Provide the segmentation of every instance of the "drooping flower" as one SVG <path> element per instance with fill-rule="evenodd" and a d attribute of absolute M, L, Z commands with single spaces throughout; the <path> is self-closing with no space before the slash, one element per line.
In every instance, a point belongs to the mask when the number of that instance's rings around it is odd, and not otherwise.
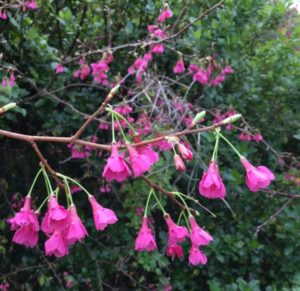
<path fill-rule="evenodd" d="M 5 20 L 7 19 L 7 15 L 5 11 L 3 10 L 4 11 L 0 11 L 0 19 Z"/>
<path fill-rule="evenodd" d="M 223 81 L 224 83 L 225 78 L 225 74 L 222 73 L 220 74 L 215 78 L 211 80 L 211 84 L 212 86 L 216 86 L 220 85 Z"/>
<path fill-rule="evenodd" d="M 180 74 L 184 72 L 185 70 L 184 62 L 183 59 L 179 59 L 181 60 L 178 60 L 173 69 L 173 72 L 176 74 Z"/>
<path fill-rule="evenodd" d="M 159 159 L 159 154 L 152 149 L 151 145 L 145 144 L 147 145 L 143 145 L 137 146 L 135 147 L 136 151 L 141 155 L 145 156 L 148 160 L 151 166 L 156 163 Z M 142 141 L 139 135 L 133 137 L 135 143 L 138 143 Z"/>
<path fill-rule="evenodd" d="M 60 64 L 57 64 L 56 69 L 56 74 L 60 74 L 64 72 L 64 66 L 63 68 L 62 64 L 58 63 Z"/>
<path fill-rule="evenodd" d="M 195 216 L 191 216 L 190 215 L 189 220 L 191 227 L 190 239 L 191 239 L 193 245 L 197 246 L 204 245 L 208 245 L 212 240 L 213 242 L 213 237 L 207 232 L 200 227 L 197 223 L 194 217 Z"/>
<path fill-rule="evenodd" d="M 252 137 L 255 142 L 258 143 L 263 140 L 263 137 L 261 133 L 259 132 L 256 133 L 252 136 L 254 137 Z"/>
<path fill-rule="evenodd" d="M 151 48 L 151 52 L 154 54 L 163 54 L 164 52 L 164 46 L 161 44 L 155 44 L 157 45 L 153 45 Z"/>
<path fill-rule="evenodd" d="M 77 241 L 81 241 L 85 236 L 89 236 L 86 229 L 82 223 L 81 219 L 80 218 L 77 213 L 77 211 L 75 205 L 71 205 L 69 209 L 68 208 L 69 218 L 69 224 L 68 228 L 66 232 L 66 240 L 69 245 L 73 244 Z"/>
<path fill-rule="evenodd" d="M 186 144 L 180 143 L 178 145 L 178 150 L 181 156 L 186 160 L 192 160 L 193 158 L 193 154 L 191 150 L 186 147 L 188 146 L 184 145 Z"/>
<path fill-rule="evenodd" d="M 173 257 L 177 256 L 179 258 L 183 258 L 183 250 L 181 246 L 177 244 L 168 243 L 166 252 L 168 256 L 175 258 Z"/>
<path fill-rule="evenodd" d="M 215 161 L 211 161 L 208 170 L 204 172 L 201 180 L 199 184 L 199 193 L 203 196 L 210 199 L 217 198 L 223 199 L 226 195 L 226 189 L 223 183 L 220 175 L 219 172 L 218 166 Z"/>
<path fill-rule="evenodd" d="M 151 168 L 151 165 L 147 156 L 143 154 L 138 152 L 135 148 L 128 144 L 127 147 L 127 148 L 129 152 L 130 165 L 133 171 L 135 177 L 141 176 L 143 174 Z"/>
<path fill-rule="evenodd" d="M 25 7 L 29 9 L 34 10 L 38 8 L 38 6 L 35 0 L 29 0 L 29 1 L 27 0 L 25 3 Z"/>
<path fill-rule="evenodd" d="M 225 69 L 224 67 L 222 72 L 225 74 L 230 74 L 234 73 L 234 71 L 231 66 L 226 66 Z"/>
<path fill-rule="evenodd" d="M 270 185 L 271 181 L 275 179 L 274 175 L 267 167 L 263 166 L 254 167 L 247 159 L 243 157 L 241 160 L 240 160 L 246 171 L 246 184 L 250 191 L 255 192 L 259 191 L 260 189 L 264 189 L 268 187 Z"/>
<path fill-rule="evenodd" d="M 118 221 L 117 217 L 114 212 L 110 209 L 102 207 L 96 200 L 94 196 L 91 196 L 89 199 L 90 204 L 92 208 L 94 221 L 95 226 L 97 230 L 104 230 L 108 225 L 116 223 Z"/>
<path fill-rule="evenodd" d="M 167 8 L 163 10 L 160 14 L 157 21 L 159 22 L 163 22 L 167 19 L 171 18 L 173 16 L 173 12 L 168 8 Z"/>
<path fill-rule="evenodd" d="M 184 163 L 181 157 L 177 154 L 175 154 L 174 157 L 174 161 L 175 167 L 177 170 L 182 172 L 186 170 L 185 164 Z"/>
<path fill-rule="evenodd" d="M 37 216 L 31 208 L 31 198 L 26 196 L 25 200 L 24 205 L 18 213 L 12 218 L 7 221 L 11 224 L 11 230 L 16 230 L 12 240 L 18 244 L 24 245 L 31 248 L 35 246 L 38 240 L 39 223 L 38 222 Z"/>
<path fill-rule="evenodd" d="M 247 132 L 242 132 L 239 136 L 239 140 L 242 141 L 247 141 L 247 142 L 251 141 L 251 135 Z"/>
<path fill-rule="evenodd" d="M 152 251 L 157 249 L 156 243 L 155 240 L 153 233 L 151 229 L 148 225 L 148 221 L 147 217 L 143 217 L 142 226 L 140 230 L 137 238 L 135 242 L 135 250 L 140 251 L 146 250 L 147 251 Z"/>
<path fill-rule="evenodd" d="M 207 74 L 207 73 L 204 69 L 200 68 L 199 68 L 197 72 L 193 75 L 193 80 L 198 82 L 203 85 L 207 85 L 209 81 Z"/>
<path fill-rule="evenodd" d="M 62 257 L 69 254 L 69 251 L 67 242 L 62 231 L 58 230 L 55 230 L 54 232 L 45 243 L 45 252 L 47 256 L 54 255 L 57 257 Z"/>
<path fill-rule="evenodd" d="M 204 253 L 203 254 L 197 245 L 192 244 L 190 251 L 189 258 L 189 262 L 190 264 L 195 266 L 200 264 L 205 265 L 207 262 L 207 258 Z"/>
<path fill-rule="evenodd" d="M 15 79 L 16 81 L 15 76 L 13 70 L 10 74 L 9 85 L 11 87 L 15 86 Z"/>
<path fill-rule="evenodd" d="M 44 217 L 42 221 L 41 227 L 42 231 L 46 233 L 47 235 L 51 235 L 55 230 L 60 231 L 62 231 L 66 229 L 69 225 L 69 218 L 68 213 L 64 206 L 59 205 L 57 200 L 55 196 L 51 194 L 48 203 L 48 210 Z"/>
<path fill-rule="evenodd" d="M 164 217 L 168 227 L 168 238 L 171 246 L 177 243 L 178 242 L 182 242 L 189 236 L 187 228 L 183 226 L 179 226 L 173 221 L 169 215 L 167 215 Z"/>
<path fill-rule="evenodd" d="M 123 181 L 132 174 L 131 173 L 131 172 L 123 157 L 118 153 L 118 149 L 117 145 L 113 144 L 112 146 L 111 155 L 108 159 L 106 164 L 104 168 L 103 174 L 102 176 L 109 182 L 113 180 L 115 180 L 119 182 Z"/>

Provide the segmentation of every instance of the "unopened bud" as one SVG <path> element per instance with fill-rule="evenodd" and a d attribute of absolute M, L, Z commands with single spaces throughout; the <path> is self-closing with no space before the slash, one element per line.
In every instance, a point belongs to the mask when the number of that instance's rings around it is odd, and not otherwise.
<path fill-rule="evenodd" d="M 241 119 L 239 118 L 243 115 L 239 114 L 235 114 L 235 115 L 229 117 L 224 119 L 224 120 L 221 121 L 221 123 L 222 125 L 232 123 L 239 119 Z"/>
<path fill-rule="evenodd" d="M 195 126 L 198 122 L 200 122 L 203 117 L 204 119 L 205 114 L 206 116 L 206 111 L 201 111 L 201 112 L 196 114 L 196 115 L 192 122 L 191 126 Z"/>
<path fill-rule="evenodd" d="M 111 93 L 115 94 L 119 89 L 120 87 L 119 83 L 118 85 L 115 86 L 115 87 L 111 89 Z"/>
<path fill-rule="evenodd" d="M 6 105 L 1 108 L 0 109 L 0 114 L 2 114 L 10 110 L 15 108 L 17 104 L 15 103 L 10 103 Z"/>

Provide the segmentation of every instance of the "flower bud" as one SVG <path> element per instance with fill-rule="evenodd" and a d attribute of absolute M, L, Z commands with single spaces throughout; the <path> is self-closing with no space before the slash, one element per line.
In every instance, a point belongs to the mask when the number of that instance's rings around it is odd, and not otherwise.
<path fill-rule="evenodd" d="M 236 114 L 234 115 L 229 117 L 224 119 L 224 120 L 221 121 L 222 125 L 232 123 L 239 119 L 242 115 L 240 114 Z"/>

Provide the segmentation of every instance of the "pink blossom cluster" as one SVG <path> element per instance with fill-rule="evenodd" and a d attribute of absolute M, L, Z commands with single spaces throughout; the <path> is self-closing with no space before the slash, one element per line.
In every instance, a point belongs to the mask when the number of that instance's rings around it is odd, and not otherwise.
<path fill-rule="evenodd" d="M 167 225 L 168 231 L 168 239 L 166 253 L 169 256 L 173 258 L 176 256 L 179 258 L 183 258 L 183 250 L 180 244 L 188 238 L 190 238 L 191 243 L 191 247 L 189 255 L 189 261 L 191 265 L 198 265 L 200 264 L 205 265 L 207 262 L 207 258 L 204 253 L 199 248 L 206 245 L 213 241 L 212 236 L 198 225 L 193 215 L 189 216 L 190 233 L 186 227 L 177 225 L 168 214 L 164 218 Z M 153 251 L 157 249 L 155 238 L 152 230 L 149 226 L 148 218 L 144 216 L 142 221 L 142 225 L 135 242 L 135 250 L 140 251 Z"/>
<path fill-rule="evenodd" d="M 113 56 L 110 54 L 105 54 L 103 57 L 103 59 L 90 65 L 92 69 L 92 75 L 96 83 L 101 84 L 104 86 L 109 86 L 109 83 L 107 73 L 110 70 L 109 65 L 112 61 L 113 60 Z"/>
<path fill-rule="evenodd" d="M 79 64 L 80 64 L 80 68 L 73 73 L 73 77 L 75 78 L 79 78 L 80 80 L 84 80 L 85 78 L 89 76 L 90 72 L 90 66 L 86 63 L 84 59 L 80 59 Z"/>
<path fill-rule="evenodd" d="M 74 159 L 84 159 L 90 156 L 91 156 L 92 151 L 96 149 L 95 148 L 90 146 L 84 146 L 76 144 L 68 144 L 68 146 L 67 146 L 71 151 L 71 157 Z M 90 141 L 96 143 L 98 140 L 99 139 L 95 136 L 90 137 Z"/>
<path fill-rule="evenodd" d="M 63 206 L 59 204 L 57 198 L 51 194 L 48 199 L 48 209 L 41 223 L 41 230 L 45 233 L 48 238 L 45 242 L 45 251 L 46 255 L 53 255 L 57 257 L 61 257 L 69 254 L 69 247 L 74 244 L 83 240 L 88 234 L 86 229 L 77 213 L 76 205 L 72 204 L 67 209 Z M 26 196 L 24 205 L 19 212 L 16 213 L 14 217 L 8 220 L 11 226 L 11 230 L 16 231 L 13 237 L 13 242 L 32 248 L 38 243 L 38 233 L 40 229 L 39 220 L 39 213 L 33 211 L 31 204 L 31 198 Z M 104 230 L 108 225 L 116 223 L 118 219 L 113 211 L 100 205 L 96 200 L 94 196 L 90 195 L 89 200 L 92 209 L 95 226 L 97 230 Z"/>
<path fill-rule="evenodd" d="M 159 156 L 149 145 L 145 145 L 134 147 L 127 143 L 127 150 L 128 156 L 126 160 L 124 155 L 119 153 L 117 145 L 113 143 L 110 157 L 108 159 L 103 171 L 103 177 L 109 182 L 115 180 L 121 182 L 125 180 L 132 175 L 136 177 L 143 175 L 145 172 L 149 171 L 153 164 L 159 160 Z"/>
<path fill-rule="evenodd" d="M 15 81 L 16 79 L 13 71 L 11 71 L 10 74 L 9 80 L 8 78 L 4 78 L 2 81 L 2 83 L 1 83 L 3 88 L 8 87 L 14 87 L 15 85 Z"/>
<path fill-rule="evenodd" d="M 231 66 L 227 66 L 222 69 L 220 69 L 218 64 L 210 57 L 209 59 L 210 61 L 206 69 L 204 66 L 199 67 L 198 65 L 193 63 L 189 65 L 189 74 L 193 77 L 193 81 L 197 82 L 203 85 L 217 86 L 221 84 L 221 83 L 225 81 L 225 76 L 234 73 L 234 71 Z M 213 75 L 213 71 L 217 72 Z"/>
<path fill-rule="evenodd" d="M 180 155 L 178 154 L 174 154 L 174 162 L 175 168 L 179 171 L 185 171 L 186 169 L 185 163 L 184 163 L 183 159 L 186 160 L 192 160 L 193 158 L 193 154 L 191 150 L 190 151 L 190 146 L 186 143 L 182 143 L 178 142 L 177 148 Z"/>
<path fill-rule="evenodd" d="M 10 286 L 10 284 L 6 282 L 2 283 L 0 285 L 0 290 L 3 291 L 8 291 Z"/>
<path fill-rule="evenodd" d="M 256 142 L 257 143 L 258 143 L 263 140 L 263 137 L 261 133 L 259 132 L 255 132 L 252 136 L 249 132 L 245 131 L 243 132 L 241 132 L 238 137 L 240 141 L 244 141 L 249 142 L 252 140 Z"/>
<path fill-rule="evenodd" d="M 151 62 L 153 57 L 151 52 L 148 52 L 141 57 L 137 58 L 134 62 L 128 69 L 128 73 L 132 75 L 135 74 L 135 78 L 137 83 L 139 84 L 142 82 L 143 76 L 146 71 L 148 67 L 148 63 Z"/>

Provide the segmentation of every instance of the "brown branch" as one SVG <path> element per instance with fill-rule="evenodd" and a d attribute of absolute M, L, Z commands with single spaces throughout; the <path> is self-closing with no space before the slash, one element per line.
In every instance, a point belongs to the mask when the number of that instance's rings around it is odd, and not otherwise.
<path fill-rule="evenodd" d="M 298 194 L 293 194 L 279 191 L 266 189 L 261 189 L 261 191 L 272 195 L 278 195 L 291 198 L 300 198 L 300 195 Z"/>
<path fill-rule="evenodd" d="M 60 189 L 64 190 L 64 186 L 58 178 L 55 171 L 53 169 L 49 164 L 39 149 L 37 145 L 34 141 L 29 141 L 29 142 L 33 148 L 35 152 L 39 158 L 42 164 L 44 165 L 46 169 L 53 178 Z"/>
<path fill-rule="evenodd" d="M 89 124 L 91 122 L 92 122 L 95 117 L 104 110 L 107 105 L 112 99 L 119 88 L 119 86 L 116 86 L 111 90 L 105 99 L 102 103 L 100 107 L 91 115 L 87 118 L 87 119 L 75 134 L 72 138 L 76 140 L 76 138 L 77 140 Z"/>

